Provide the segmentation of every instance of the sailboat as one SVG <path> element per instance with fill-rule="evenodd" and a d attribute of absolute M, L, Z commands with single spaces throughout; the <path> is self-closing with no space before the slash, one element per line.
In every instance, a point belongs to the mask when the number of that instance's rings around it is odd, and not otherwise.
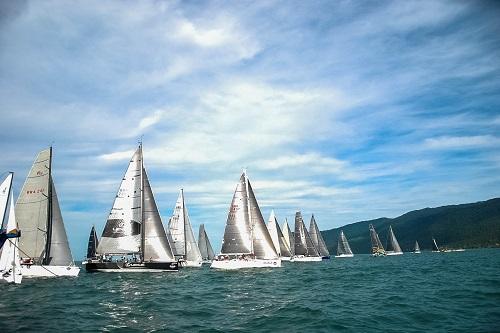
<path fill-rule="evenodd" d="M 290 261 L 292 255 L 290 250 L 287 244 L 284 236 L 278 223 L 275 215 L 274 210 L 272 210 L 269 218 L 267 227 L 273 242 L 273 244 L 278 253 L 278 255 L 282 261 Z"/>
<path fill-rule="evenodd" d="M 336 258 L 353 257 L 353 254 L 344 232 L 341 229 L 338 241 L 337 252 Z"/>
<path fill-rule="evenodd" d="M 211 263 L 215 256 L 214 251 L 210 242 L 207 234 L 205 230 L 204 224 L 201 224 L 199 228 L 198 247 L 202 257 L 203 263 Z"/>
<path fill-rule="evenodd" d="M 422 253 L 421 252 L 418 242 L 419 241 L 415 241 L 415 243 L 414 252 L 412 253 L 418 254 Z"/>
<path fill-rule="evenodd" d="M 402 255 L 403 253 L 401 248 L 397 240 L 393 231 L 392 226 L 389 226 L 388 237 L 388 243 L 386 249 L 386 255 L 390 256 L 397 255 Z"/>
<path fill-rule="evenodd" d="M 164 229 L 143 161 L 142 142 L 133 156 L 123 177 L 96 251 L 97 260 L 86 260 L 85 269 L 90 272 L 98 271 L 105 272 L 149 272 L 178 271 L 178 264 L 173 255 L 171 247 Z"/>
<path fill-rule="evenodd" d="M 85 265 L 90 261 L 94 260 L 98 260 L 99 258 L 97 254 L 98 241 L 98 237 L 94 226 L 92 226 L 89 237 L 88 244 L 87 252 L 86 261 L 82 262 L 83 265 Z"/>
<path fill-rule="evenodd" d="M 386 252 L 382 245 L 378 235 L 375 230 L 372 224 L 369 224 L 370 235 L 371 239 L 372 249 L 372 255 L 375 256 L 385 256 Z"/>
<path fill-rule="evenodd" d="M 289 226 L 287 219 L 286 217 L 283 225 L 282 230 L 284 237 L 284 239 L 287 245 L 293 258 L 294 255 L 294 249 L 295 247 L 294 238 Z"/>
<path fill-rule="evenodd" d="M 291 261 L 298 262 L 322 261 L 322 258 L 318 251 L 314 245 L 309 233 L 305 227 L 302 217 L 301 212 L 297 211 L 295 217 L 295 225 L 294 240 L 295 248 L 294 252 L 295 256 L 293 257 Z"/>
<path fill-rule="evenodd" d="M 55 187 L 52 174 L 52 146 L 48 149 L 42 150 L 37 156 L 25 181 L 15 206 L 17 222 L 23 234 L 19 241 L 19 247 L 21 258 L 21 269 L 24 277 L 48 277 L 69 276 L 76 277 L 81 269 L 75 265 L 71 253 Z"/>
<path fill-rule="evenodd" d="M 315 220 L 314 215 L 312 215 L 310 223 L 310 227 L 309 230 L 311 238 L 312 241 L 319 253 L 323 260 L 324 259 L 330 259 L 330 254 L 325 243 L 320 231 Z"/>
<path fill-rule="evenodd" d="M 211 268 L 224 269 L 258 268 L 273 267 L 281 267 L 281 261 L 274 246 L 270 235 L 267 229 L 252 188 L 247 176 L 246 171 L 244 171 L 240 178 L 235 190 L 228 214 L 222 245 L 221 252 L 212 262 Z"/>
<path fill-rule="evenodd" d="M 181 189 L 172 216 L 169 221 L 168 226 L 168 232 L 171 237 L 173 247 L 172 248 L 175 256 L 179 261 L 182 267 L 201 267 L 203 261 L 202 256 L 195 240 L 190 221 L 187 208 L 185 204 L 183 189 Z"/>
<path fill-rule="evenodd" d="M 436 241 L 434 237 L 432 239 L 432 252 L 442 252 L 439 248 Z"/>
<path fill-rule="evenodd" d="M 13 172 L 10 172 L 0 185 L 0 223 L 1 229 L 0 238 L 0 284 L 1 282 L 20 284 L 22 280 L 22 272 L 19 264 L 20 260 L 18 245 L 20 234 L 17 227 L 12 189 Z"/>

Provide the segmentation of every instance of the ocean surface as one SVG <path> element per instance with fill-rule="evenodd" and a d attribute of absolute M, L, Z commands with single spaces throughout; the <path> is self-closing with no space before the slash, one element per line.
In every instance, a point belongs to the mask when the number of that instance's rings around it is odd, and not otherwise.
<path fill-rule="evenodd" d="M 425 252 L 420 255 L 409 253 L 400 256 L 376 258 L 366 255 L 358 255 L 353 258 L 335 259 L 318 263 L 285 263 L 281 269 L 252 270 L 229 272 L 210 270 L 208 266 L 201 269 L 185 269 L 176 273 L 86 273 L 83 269 L 78 278 L 24 279 L 20 286 L 2 285 L 0 300 L 0 332 L 91 332 L 100 331 L 123 332 L 155 331 L 170 332 L 444 332 L 500 332 L 500 249 L 484 249 L 450 253 L 435 253 Z"/>

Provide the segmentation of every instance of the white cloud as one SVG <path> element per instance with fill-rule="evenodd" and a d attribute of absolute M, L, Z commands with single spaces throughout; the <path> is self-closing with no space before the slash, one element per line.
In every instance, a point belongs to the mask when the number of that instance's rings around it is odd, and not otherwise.
<path fill-rule="evenodd" d="M 433 138 L 429 138 L 425 140 L 423 144 L 424 148 L 435 150 L 458 149 L 466 149 L 482 147 L 497 147 L 500 143 L 500 139 L 491 135 L 477 135 L 475 136 L 444 136 Z"/>

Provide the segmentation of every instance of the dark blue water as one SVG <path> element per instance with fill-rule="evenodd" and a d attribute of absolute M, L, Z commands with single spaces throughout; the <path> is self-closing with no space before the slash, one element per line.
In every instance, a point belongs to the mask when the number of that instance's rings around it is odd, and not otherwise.
<path fill-rule="evenodd" d="M 500 248 L 452 253 L 428 253 L 379 258 L 362 255 L 344 259 L 334 259 L 320 263 L 287 263 L 280 269 L 227 272 L 204 269 L 185 269 L 177 273 L 138 273 L 130 274 L 81 272 L 80 277 L 73 279 L 24 279 L 21 286 L 3 286 L 0 301 L 0 332 L 51 331 L 68 331 L 91 332 L 99 331 L 230 332 L 484 332 L 500 332 Z"/>

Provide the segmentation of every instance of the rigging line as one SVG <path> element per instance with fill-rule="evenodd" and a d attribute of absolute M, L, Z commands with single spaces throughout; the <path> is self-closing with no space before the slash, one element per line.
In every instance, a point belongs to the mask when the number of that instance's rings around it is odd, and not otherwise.
<path fill-rule="evenodd" d="M 31 257 L 15 244 L 16 243 L 11 242 L 12 245 L 16 248 L 23 254 L 25 255 L 32 260 L 34 260 Z M 50 273 L 57 277 L 58 277 L 58 275 L 47 268 L 45 266 L 41 265 L 40 265 L 42 268 L 46 270 Z"/>

